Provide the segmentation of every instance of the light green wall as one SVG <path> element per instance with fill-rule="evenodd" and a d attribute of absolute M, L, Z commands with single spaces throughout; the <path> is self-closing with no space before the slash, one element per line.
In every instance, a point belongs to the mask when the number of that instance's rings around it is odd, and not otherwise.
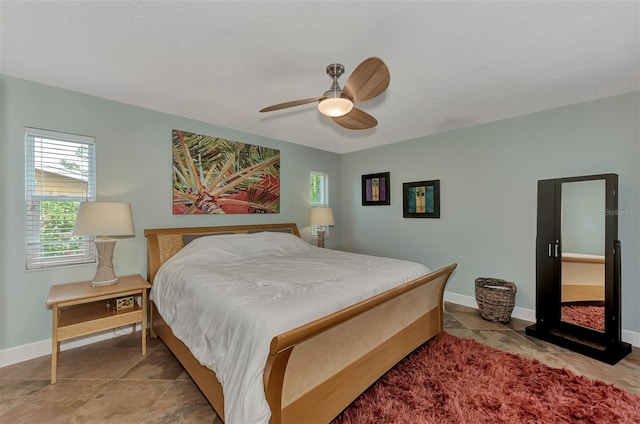
<path fill-rule="evenodd" d="M 342 156 L 342 245 L 345 250 L 403 258 L 421 262 L 433 269 L 457 261 L 458 266 L 446 290 L 474 298 L 474 280 L 478 277 L 495 277 L 514 281 L 518 287 L 516 306 L 535 309 L 535 248 L 537 180 L 604 173 L 619 173 L 619 237 L 622 241 L 623 329 L 640 332 L 640 309 L 636 305 L 640 296 L 640 144 L 639 118 L 640 91 L 585 103 L 564 107 L 348 154 Z M 402 182 L 439 179 L 441 191 L 441 219 L 402 219 Z M 360 206 L 360 176 L 364 174 L 389 171 L 391 178 L 391 206 Z"/>
<path fill-rule="evenodd" d="M 96 264 L 43 271 L 25 272 L 24 209 L 24 126 L 95 136 L 96 140 L 97 184 L 97 200 L 127 202 L 132 204 L 136 237 L 118 241 L 113 258 L 116 274 L 146 273 L 146 250 L 143 232 L 144 228 L 283 222 L 295 222 L 301 230 L 307 227 L 309 211 L 309 169 L 328 171 L 332 187 L 340 187 L 340 155 L 331 153 L 123 104 L 1 75 L 1 147 L 2 153 L 0 179 L 2 191 L 0 198 L 1 215 L 0 306 L 0 350 L 48 339 L 51 335 L 51 310 L 44 304 L 51 284 L 92 279 Z M 171 131 L 175 128 L 280 149 L 281 153 L 281 213 L 265 215 L 189 216 L 172 216 L 171 211 Z M 340 220 L 340 189 L 332 189 L 330 194 L 336 220 Z M 327 243 L 328 248 L 339 246 L 340 226 L 335 226 Z"/>

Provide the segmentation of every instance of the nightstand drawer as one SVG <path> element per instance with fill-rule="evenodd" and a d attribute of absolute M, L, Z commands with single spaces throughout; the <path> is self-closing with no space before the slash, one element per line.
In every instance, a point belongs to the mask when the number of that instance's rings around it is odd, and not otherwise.
<path fill-rule="evenodd" d="M 109 329 L 139 322 L 142 320 L 142 308 L 136 304 L 131 308 L 119 311 L 111 310 L 106 310 L 104 306 L 104 300 L 81 305 L 66 309 L 60 309 L 58 323 L 58 340 L 64 340 Z"/>

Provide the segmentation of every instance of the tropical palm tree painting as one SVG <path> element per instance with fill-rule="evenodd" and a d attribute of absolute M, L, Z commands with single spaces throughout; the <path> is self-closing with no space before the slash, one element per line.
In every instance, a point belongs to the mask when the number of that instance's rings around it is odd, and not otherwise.
<path fill-rule="evenodd" d="M 172 134 L 173 166 L 173 214 L 227 214 L 280 213 L 280 152 L 279 150 L 173 129 Z"/>

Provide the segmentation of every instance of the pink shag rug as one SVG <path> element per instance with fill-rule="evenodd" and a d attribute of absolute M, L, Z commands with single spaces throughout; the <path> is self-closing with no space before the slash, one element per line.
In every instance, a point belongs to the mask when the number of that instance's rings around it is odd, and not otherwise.
<path fill-rule="evenodd" d="M 640 423 L 640 396 L 624 391 L 606 383 L 573 374 L 570 370 L 551 368 L 535 360 L 497 350 L 474 341 L 445 334 L 441 340 L 431 340 L 399 363 L 366 391 L 334 420 L 333 424 L 395 423 L 400 424 L 451 423 Z"/>
<path fill-rule="evenodd" d="M 565 305 L 561 307 L 561 320 L 567 322 L 605 332 L 605 315 L 604 306 L 593 306 L 571 305 Z"/>

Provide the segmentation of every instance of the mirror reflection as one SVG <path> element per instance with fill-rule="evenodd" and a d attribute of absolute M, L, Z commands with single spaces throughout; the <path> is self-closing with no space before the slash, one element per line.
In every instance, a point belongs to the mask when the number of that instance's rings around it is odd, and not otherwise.
<path fill-rule="evenodd" d="M 561 270 L 561 320 L 573 324 L 604 332 L 605 314 L 604 306 L 605 294 L 605 208 L 606 194 L 605 180 L 591 180 L 587 181 L 563 182 L 561 192 L 562 217 L 561 226 L 562 253 Z"/>

